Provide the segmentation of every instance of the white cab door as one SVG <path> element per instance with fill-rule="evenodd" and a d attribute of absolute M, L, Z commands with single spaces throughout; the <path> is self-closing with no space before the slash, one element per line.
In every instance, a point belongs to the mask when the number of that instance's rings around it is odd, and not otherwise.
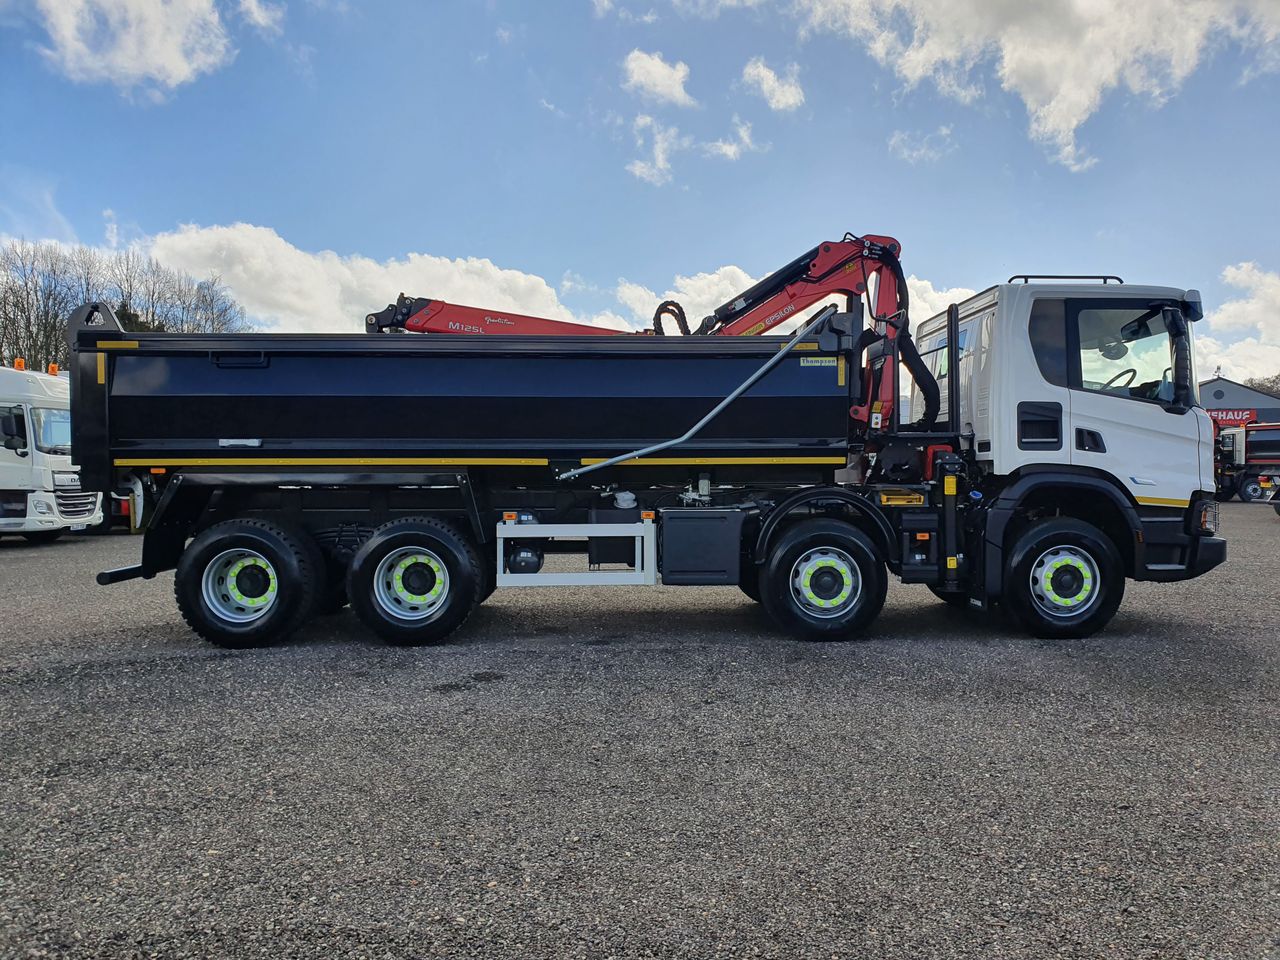
<path fill-rule="evenodd" d="M 1198 410 L 1175 405 L 1172 339 L 1159 309 L 1131 301 L 1069 300 L 1067 306 L 1072 384 L 1066 441 L 1071 446 L 1072 464 L 1104 470 L 1122 483 L 1140 504 L 1152 506 L 1185 506 L 1194 492 L 1202 488 Z"/>

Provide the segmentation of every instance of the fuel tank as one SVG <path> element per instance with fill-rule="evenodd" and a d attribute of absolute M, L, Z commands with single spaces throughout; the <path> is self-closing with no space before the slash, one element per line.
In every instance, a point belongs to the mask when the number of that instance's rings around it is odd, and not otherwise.
<path fill-rule="evenodd" d="M 427 467 L 432 466 L 575 467 L 680 435 L 779 351 L 784 338 L 652 337 L 561 337 L 298 335 L 175 336 L 83 330 L 77 334 L 73 399 L 76 457 L 92 475 L 115 468 L 301 466 Z M 829 471 L 845 466 L 852 382 L 843 357 L 823 353 L 811 342 L 804 343 L 687 444 L 665 452 L 648 465 L 713 464 L 769 468 L 801 465 Z"/>

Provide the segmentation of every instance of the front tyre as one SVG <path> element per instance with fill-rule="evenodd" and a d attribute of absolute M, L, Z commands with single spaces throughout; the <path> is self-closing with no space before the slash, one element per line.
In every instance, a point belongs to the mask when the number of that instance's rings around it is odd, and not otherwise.
<path fill-rule="evenodd" d="M 882 554 L 866 534 L 844 521 L 823 518 L 802 521 L 786 529 L 773 546 L 759 579 L 760 599 L 767 613 L 782 629 L 798 637 L 813 640 L 842 640 L 863 632 L 883 607 L 887 589 L 887 575 Z"/>
<path fill-rule="evenodd" d="M 213 525 L 194 538 L 184 551 L 177 566 L 174 588 L 179 610 L 191 629 L 208 641 L 222 647 L 239 649 L 264 646 L 288 638 L 314 610 L 317 579 L 322 574 L 315 564 L 313 548 L 298 534 L 262 520 L 229 520 Z"/>
<path fill-rule="evenodd" d="M 1080 638 L 1089 636 L 1101 629 L 1112 619 L 1122 600 L 1125 586 L 1125 575 L 1122 561 L 1112 541 L 1096 527 L 1076 519 L 1056 518 L 1035 522 L 1020 535 L 1011 551 L 1003 598 L 1006 606 L 1031 634 L 1044 638 Z"/>
<path fill-rule="evenodd" d="M 402 647 L 439 643 L 460 626 L 477 606 L 487 586 L 487 573 L 480 557 L 468 539 L 448 523 L 431 518 L 407 518 L 389 522 L 376 529 L 354 557 L 347 578 L 347 592 L 354 610 L 363 622 L 388 643 Z"/>

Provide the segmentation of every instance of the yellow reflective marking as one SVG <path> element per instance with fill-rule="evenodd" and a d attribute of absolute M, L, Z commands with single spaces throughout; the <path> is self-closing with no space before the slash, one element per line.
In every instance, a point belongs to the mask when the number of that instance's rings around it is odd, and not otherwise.
<path fill-rule="evenodd" d="M 624 461 L 616 466 L 700 465 L 846 465 L 847 457 L 765 457 L 747 458 L 727 457 L 721 458 L 713 457 L 701 458 L 697 457 L 683 458 L 641 458 Z M 582 458 L 581 464 L 585 466 L 604 462 L 605 458 Z"/>
<path fill-rule="evenodd" d="M 957 557 L 953 556 L 949 556 L 947 559 L 947 569 L 958 569 L 958 561 Z"/>
<path fill-rule="evenodd" d="M 1173 498 L 1143 497 L 1140 496 L 1135 498 L 1140 504 L 1149 505 L 1181 507 L 1185 507 L 1189 505 L 1190 501 L 1186 499 Z"/>
<path fill-rule="evenodd" d="M 943 486 L 944 495 L 949 496 L 953 496 L 957 494 L 957 478 L 953 475 L 948 475 L 944 477 Z"/>
<path fill-rule="evenodd" d="M 97 368 L 97 383 L 104 386 L 106 382 L 106 355 L 102 353 L 96 354 Z"/>
<path fill-rule="evenodd" d="M 117 458 L 113 464 L 117 466 L 547 466 L 550 462 L 545 458 L 412 458 L 366 457 L 330 458 L 322 457 L 281 458 L 265 457 L 219 458 L 180 458 L 146 457 L 142 458 Z"/>
<path fill-rule="evenodd" d="M 846 385 L 846 360 L 843 354 L 838 357 L 837 364 L 837 385 L 842 387 Z"/>
<path fill-rule="evenodd" d="M 137 349 L 139 346 L 139 341 L 133 340 L 110 340 L 106 341 L 99 341 L 96 346 L 100 349 Z"/>

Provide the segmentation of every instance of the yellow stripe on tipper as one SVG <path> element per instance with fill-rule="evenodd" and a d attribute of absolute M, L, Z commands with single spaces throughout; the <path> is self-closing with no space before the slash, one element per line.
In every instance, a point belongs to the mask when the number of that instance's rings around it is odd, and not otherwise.
<path fill-rule="evenodd" d="M 483 457 L 453 458 L 346 457 L 340 458 L 315 457 L 277 458 L 272 457 L 198 458 L 136 457 L 132 458 L 117 458 L 114 462 L 115 466 L 155 467 L 164 466 L 176 467 L 213 466 L 470 466 L 548 466 L 549 462 L 547 458 L 487 458 Z"/>
<path fill-rule="evenodd" d="M 97 345 L 98 349 L 137 349 L 139 346 L 139 341 L 133 340 L 110 340 L 106 341 L 99 341 Z"/>
<path fill-rule="evenodd" d="M 96 356 L 97 378 L 98 385 L 106 385 L 106 355 L 99 352 Z"/>
<path fill-rule="evenodd" d="M 653 457 L 639 458 L 621 462 L 615 466 L 632 466 L 725 465 L 837 465 L 844 466 L 847 462 L 846 457 L 699 457 L 669 458 Z M 588 466 L 604 462 L 606 458 L 582 458 L 581 465 Z"/>

